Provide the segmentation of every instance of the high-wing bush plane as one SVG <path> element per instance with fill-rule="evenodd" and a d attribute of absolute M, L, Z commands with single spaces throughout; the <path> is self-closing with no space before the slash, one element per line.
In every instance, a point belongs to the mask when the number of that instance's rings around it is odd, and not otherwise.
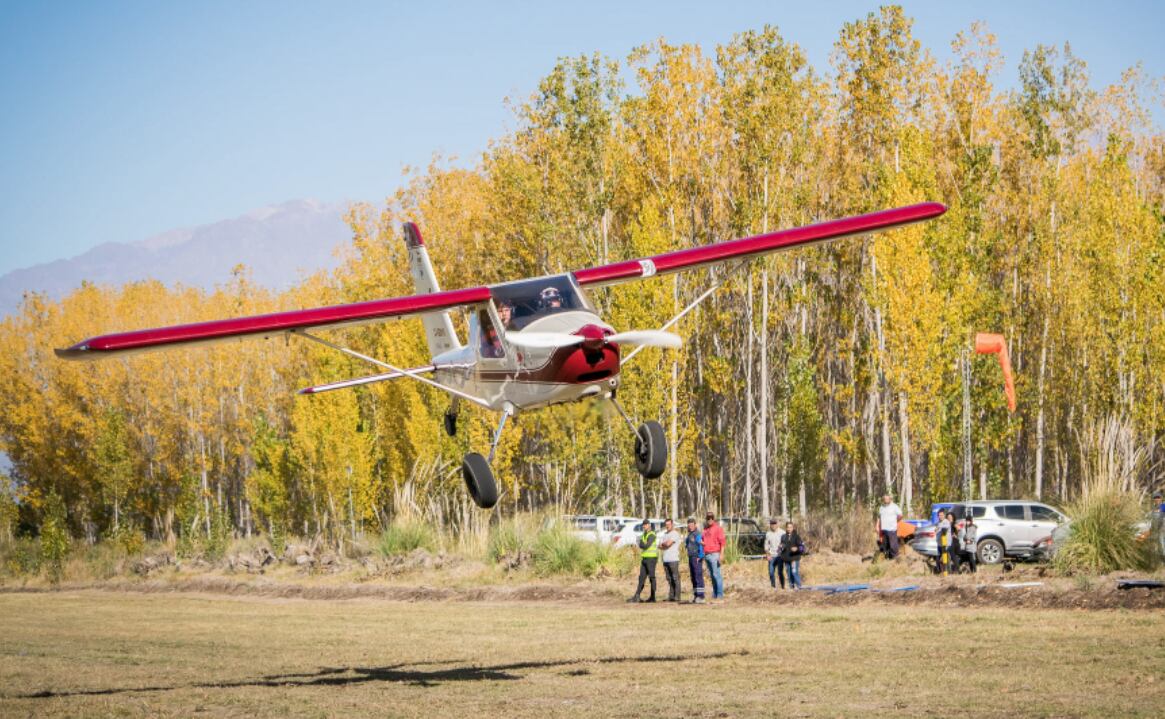
<path fill-rule="evenodd" d="M 487 457 L 474 451 L 465 455 L 461 469 L 469 492 L 476 505 L 487 509 L 497 504 L 498 490 L 490 465 L 507 420 L 519 412 L 592 397 L 612 402 L 635 434 L 635 464 L 644 478 L 659 478 L 667 463 L 667 447 L 662 426 L 652 419 L 637 426 L 616 400 L 621 368 L 645 347 L 679 348 L 682 339 L 668 330 L 725 281 L 727 272 L 661 328 L 620 330 L 604 322 L 589 299 L 588 289 L 721 264 L 742 266 L 750 259 L 783 250 L 894 228 L 939 217 L 947 209 L 940 203 L 922 203 L 802 227 L 707 245 L 550 276 L 442 292 L 417 225 L 406 222 L 404 232 L 416 293 L 410 296 L 96 336 L 55 352 L 64 359 L 93 359 L 184 346 L 284 335 L 299 336 L 376 366 L 382 373 L 302 389 L 301 394 L 309 395 L 385 381 L 409 378 L 446 392 L 452 399 L 445 417 L 445 431 L 455 436 L 459 406 L 466 401 L 501 414 Z M 319 330 L 360 325 L 414 316 L 421 318 L 431 354 L 430 364 L 405 369 L 353 350 L 315 334 Z M 467 312 L 468 344 L 461 345 L 449 313 L 454 310 Z"/>

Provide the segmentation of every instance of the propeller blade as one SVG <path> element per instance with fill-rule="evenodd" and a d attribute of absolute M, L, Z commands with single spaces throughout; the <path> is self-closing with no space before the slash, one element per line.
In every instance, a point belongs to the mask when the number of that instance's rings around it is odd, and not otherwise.
<path fill-rule="evenodd" d="M 555 332 L 532 332 L 508 332 L 505 336 L 506 342 L 520 347 L 536 349 L 551 349 L 576 345 L 584 342 L 586 338 L 581 336 Z"/>
<path fill-rule="evenodd" d="M 636 345 L 656 347 L 673 348 L 673 349 L 681 347 L 683 342 L 679 336 L 669 332 L 657 330 L 632 330 L 608 336 L 606 341 L 618 344 Z"/>

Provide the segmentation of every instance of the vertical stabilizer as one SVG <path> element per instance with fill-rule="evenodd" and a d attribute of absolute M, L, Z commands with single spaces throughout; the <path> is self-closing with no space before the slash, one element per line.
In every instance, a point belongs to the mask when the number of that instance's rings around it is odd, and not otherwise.
<path fill-rule="evenodd" d="M 417 294 L 427 294 L 439 292 L 439 285 L 419 229 L 415 223 L 407 222 L 403 227 L 405 241 L 408 248 L 409 262 Z M 461 346 L 447 311 L 420 314 L 423 323 L 430 352 L 433 357 Z"/>

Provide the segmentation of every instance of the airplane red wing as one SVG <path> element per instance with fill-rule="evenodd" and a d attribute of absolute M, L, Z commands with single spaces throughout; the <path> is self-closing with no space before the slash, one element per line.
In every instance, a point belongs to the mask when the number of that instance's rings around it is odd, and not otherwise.
<path fill-rule="evenodd" d="M 902 226 L 935 218 L 943 214 L 947 208 L 940 203 L 921 203 L 802 227 L 660 254 L 652 257 L 615 263 L 573 272 L 581 286 L 605 286 L 672 272 L 709 266 L 733 260 L 744 260 L 779 251 Z"/>
<path fill-rule="evenodd" d="M 92 359 L 184 345 L 206 344 L 244 338 L 264 338 L 299 330 L 316 329 L 358 325 L 487 302 L 491 294 L 487 287 L 465 289 L 309 309 L 289 311 L 263 315 L 103 335 L 85 340 L 69 348 L 55 350 L 57 356 L 68 359 Z"/>

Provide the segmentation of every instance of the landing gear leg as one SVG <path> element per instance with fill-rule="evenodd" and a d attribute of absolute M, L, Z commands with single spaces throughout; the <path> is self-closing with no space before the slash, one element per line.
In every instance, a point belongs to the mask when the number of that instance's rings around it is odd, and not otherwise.
<path fill-rule="evenodd" d="M 465 455 L 462 466 L 462 472 L 469 494 L 477 506 L 486 509 L 494 507 L 498 500 L 498 491 L 496 481 L 489 463 L 493 459 L 503 431 L 508 418 L 515 414 L 515 409 L 512 404 L 506 403 L 500 421 L 492 441 L 488 460 L 479 453 L 472 452 Z"/>
<path fill-rule="evenodd" d="M 448 436 L 453 437 L 456 435 L 457 420 L 460 401 L 459 397 L 453 397 L 450 408 L 444 413 L 444 427 Z"/>
<path fill-rule="evenodd" d="M 637 471 L 646 479 L 656 479 L 662 475 L 666 467 L 668 456 L 668 450 L 664 430 L 658 421 L 650 420 L 636 427 L 612 392 L 610 399 L 620 414 L 635 433 L 636 437 L 635 450 L 635 458 Z"/>

